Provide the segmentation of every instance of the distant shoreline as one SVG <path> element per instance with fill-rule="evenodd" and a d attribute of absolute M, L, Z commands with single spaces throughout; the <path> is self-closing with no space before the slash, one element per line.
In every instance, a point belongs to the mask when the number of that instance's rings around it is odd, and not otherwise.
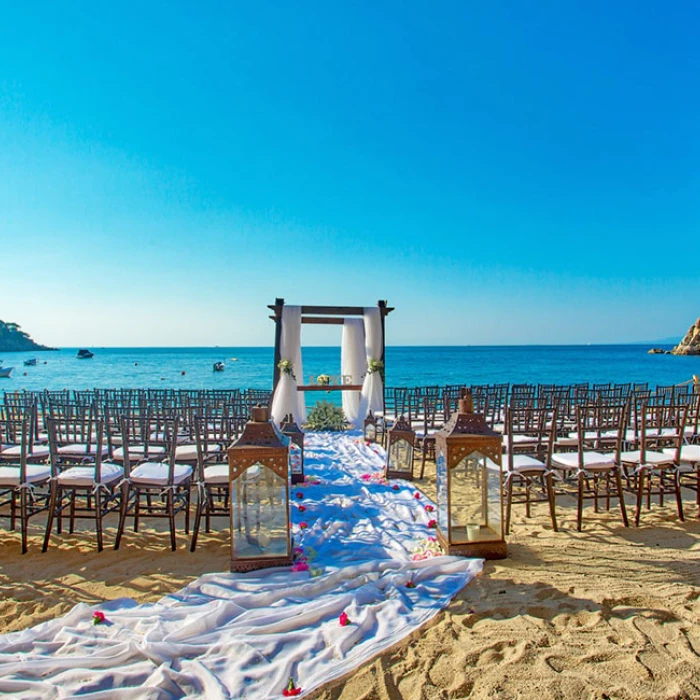
<path fill-rule="evenodd" d="M 386 348 L 399 349 L 423 349 L 428 348 L 451 349 L 459 348 L 498 349 L 505 348 L 509 349 L 526 348 L 597 348 L 620 347 L 645 347 L 672 348 L 677 344 L 671 343 L 657 343 L 653 342 L 602 343 L 546 344 L 478 344 L 443 345 L 438 344 L 430 345 L 399 345 L 387 344 Z M 237 349 L 260 350 L 274 350 L 274 345 L 212 345 L 190 346 L 109 346 L 77 345 L 75 346 L 65 346 L 57 348 L 43 347 L 20 350 L 0 349 L 4 353 L 16 352 L 51 351 L 70 351 L 85 348 L 98 352 L 102 350 L 112 351 L 119 350 L 129 351 L 148 350 L 164 351 L 169 350 L 179 351 L 198 350 L 233 350 Z M 302 345 L 302 349 L 311 348 L 334 349 L 340 349 L 340 344 L 336 345 Z"/>

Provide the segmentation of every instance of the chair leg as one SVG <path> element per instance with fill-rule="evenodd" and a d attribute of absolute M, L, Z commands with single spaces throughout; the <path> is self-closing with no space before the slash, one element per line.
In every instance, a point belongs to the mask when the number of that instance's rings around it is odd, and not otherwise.
<path fill-rule="evenodd" d="M 95 501 L 94 505 L 95 509 L 95 518 L 98 552 L 102 552 L 103 548 L 102 516 L 102 495 L 100 489 L 98 488 L 95 493 Z"/>
<path fill-rule="evenodd" d="M 171 551 L 176 551 L 175 517 L 174 510 L 174 492 L 169 489 L 167 499 L 167 507 L 170 530 Z"/>
<path fill-rule="evenodd" d="M 21 533 L 21 548 L 22 554 L 26 554 L 28 550 L 28 506 L 27 501 L 28 493 L 28 489 L 22 488 L 20 495 L 20 511 Z"/>
<path fill-rule="evenodd" d="M 115 539 L 114 550 L 118 550 L 120 545 L 121 538 L 124 530 L 128 509 L 129 491 L 129 487 L 127 483 L 123 483 L 121 489 L 121 496 L 120 509 L 119 522 Z"/>
<path fill-rule="evenodd" d="M 505 530 L 506 535 L 510 534 L 512 500 L 513 488 L 513 474 L 511 473 L 506 476 L 506 507 Z"/>
<path fill-rule="evenodd" d="M 676 471 L 673 476 L 673 480 L 676 499 L 678 511 L 679 520 L 683 522 L 684 521 L 684 517 L 682 501 L 681 493 L 680 478 L 679 473 Z"/>
<path fill-rule="evenodd" d="M 192 537 L 190 547 L 191 552 L 195 552 L 203 509 L 206 496 L 205 495 L 204 487 L 200 486 L 198 493 Z"/>
<path fill-rule="evenodd" d="M 77 494 L 75 490 L 70 491 L 70 509 L 69 530 L 69 534 L 74 534 L 76 503 Z"/>
<path fill-rule="evenodd" d="M 558 532 L 556 517 L 555 502 L 555 497 L 553 479 L 552 474 L 548 473 L 545 477 L 545 488 L 547 493 L 553 529 L 556 532 Z"/>
<path fill-rule="evenodd" d="M 50 538 L 51 530 L 56 511 L 58 495 L 59 495 L 59 488 L 56 481 L 52 481 L 50 487 L 47 521 L 43 545 L 42 548 L 42 553 L 47 551 Z"/>
<path fill-rule="evenodd" d="M 141 492 L 137 487 L 135 490 L 134 517 L 134 532 L 138 532 L 139 523 L 140 507 Z"/>
<path fill-rule="evenodd" d="M 639 525 L 642 506 L 644 496 L 645 476 L 645 470 L 640 469 L 637 477 L 637 496 L 635 518 L 635 526 L 638 527 Z"/>
<path fill-rule="evenodd" d="M 523 477 L 525 488 L 525 498 L 526 514 L 526 518 L 531 518 L 531 491 L 532 479 L 528 475 Z"/>
<path fill-rule="evenodd" d="M 624 500 L 624 495 L 621 476 L 619 468 L 615 468 L 615 478 L 617 486 L 617 493 L 619 501 L 623 522 L 625 527 L 629 527 L 628 517 Z"/>
<path fill-rule="evenodd" d="M 186 503 L 185 510 L 185 534 L 189 536 L 190 528 L 190 519 L 191 497 L 191 486 L 189 483 L 186 488 L 185 499 Z"/>
<path fill-rule="evenodd" d="M 583 503 L 584 491 L 584 487 L 585 477 L 583 472 L 579 472 L 578 479 L 578 491 L 577 514 L 577 531 L 581 532 L 582 528 Z"/>

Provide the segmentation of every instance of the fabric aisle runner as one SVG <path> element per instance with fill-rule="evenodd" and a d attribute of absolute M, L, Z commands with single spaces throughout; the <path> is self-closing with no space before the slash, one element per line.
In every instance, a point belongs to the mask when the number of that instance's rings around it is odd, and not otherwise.
<path fill-rule="evenodd" d="M 366 446 L 357 434 L 307 434 L 306 439 L 306 484 L 291 488 L 294 539 L 303 571 L 278 568 L 244 574 L 216 573 L 203 575 L 187 587 L 154 603 L 137 605 L 132 599 L 119 599 L 96 607 L 78 604 L 65 616 L 22 631 L 0 636 L 0 692 L 23 698 L 144 698 L 161 700 L 184 697 L 229 698 L 280 698 L 290 676 L 305 693 L 354 669 L 428 621 L 481 570 L 482 561 L 439 555 L 428 524 L 435 514 L 424 507 L 433 505 L 408 482 L 382 480 L 384 457 L 380 448 Z M 108 622 L 96 626 L 91 623 L 94 610 L 104 611 Z M 338 617 L 345 611 L 351 623 L 341 627 Z"/>

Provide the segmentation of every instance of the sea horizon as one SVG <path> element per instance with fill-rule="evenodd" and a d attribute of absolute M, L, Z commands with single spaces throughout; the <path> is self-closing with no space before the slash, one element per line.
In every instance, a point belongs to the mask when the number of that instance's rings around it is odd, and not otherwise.
<path fill-rule="evenodd" d="M 386 346 L 386 386 L 470 385 L 502 383 L 558 384 L 589 383 L 647 383 L 651 386 L 679 384 L 700 373 L 700 356 L 651 355 L 647 352 L 652 343 L 631 344 L 551 345 L 420 346 L 390 345 Z M 254 389 L 271 388 L 274 374 L 274 350 L 272 346 L 156 346 L 114 347 L 89 346 L 94 353 L 93 359 L 77 359 L 78 346 L 42 352 L 31 351 L 0 353 L 4 366 L 14 366 L 11 378 L 0 380 L 0 391 L 107 388 Z M 301 383 L 312 383 L 319 374 L 340 375 L 340 346 L 303 346 Z M 339 391 L 323 396 L 334 401 L 339 400 Z M 23 361 L 35 357 L 36 366 L 24 366 Z M 224 362 L 224 371 L 214 372 L 213 365 Z M 668 349 L 673 346 L 656 343 L 652 346 Z"/>

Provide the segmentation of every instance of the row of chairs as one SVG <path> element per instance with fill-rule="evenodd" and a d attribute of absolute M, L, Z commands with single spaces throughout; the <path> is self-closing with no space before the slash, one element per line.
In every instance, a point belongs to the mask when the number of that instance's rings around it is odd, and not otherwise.
<path fill-rule="evenodd" d="M 557 408 L 510 406 L 506 412 L 504 442 L 506 461 L 506 533 L 510 529 L 512 503 L 524 503 L 529 517 L 531 503 L 540 500 L 548 502 L 553 529 L 557 529 L 555 505 L 557 492 L 573 495 L 577 502 L 577 529 L 581 531 L 584 501 L 593 500 L 596 513 L 602 501 L 609 510 L 611 499 L 617 501 L 624 526 L 629 525 L 624 495 L 631 491 L 636 503 L 634 521 L 638 527 L 644 505 L 650 509 L 653 496 L 657 496 L 661 505 L 668 495 L 675 499 L 679 519 L 684 520 L 682 487 L 695 491 L 695 504 L 700 510 L 700 449 L 698 427 L 699 402 L 697 395 L 693 400 L 675 404 L 652 400 L 633 403 L 606 404 L 600 403 L 577 406 L 575 430 L 563 430 Z M 533 488 L 541 494 L 541 499 L 533 498 Z"/>
<path fill-rule="evenodd" d="M 153 403 L 135 408 L 131 405 L 112 406 L 108 399 L 99 406 L 93 397 L 93 402 L 67 400 L 65 396 L 46 398 L 43 405 L 29 399 L 22 407 L 10 403 L 0 406 L 0 508 L 7 507 L 11 529 L 20 524 L 23 553 L 27 551 L 28 521 L 39 513 L 48 514 L 43 549 L 47 550 L 53 524 L 60 535 L 65 519 L 73 533 L 76 519 L 88 517 L 94 519 L 99 551 L 103 548 L 103 519 L 112 512 L 118 513 L 119 519 L 115 548 L 119 545 L 127 520 L 132 519 L 136 532 L 142 518 L 159 517 L 169 520 L 171 548 L 176 548 L 175 517 L 184 512 L 185 532 L 189 535 L 189 522 L 193 488 L 197 496 L 194 531 L 191 546 L 194 550 L 201 519 L 205 517 L 208 530 L 211 515 L 228 507 L 228 469 L 225 447 L 238 438 L 246 419 L 228 402 L 191 405 L 176 410 L 172 404 Z M 269 394 L 257 396 L 259 404 L 269 400 Z"/>

